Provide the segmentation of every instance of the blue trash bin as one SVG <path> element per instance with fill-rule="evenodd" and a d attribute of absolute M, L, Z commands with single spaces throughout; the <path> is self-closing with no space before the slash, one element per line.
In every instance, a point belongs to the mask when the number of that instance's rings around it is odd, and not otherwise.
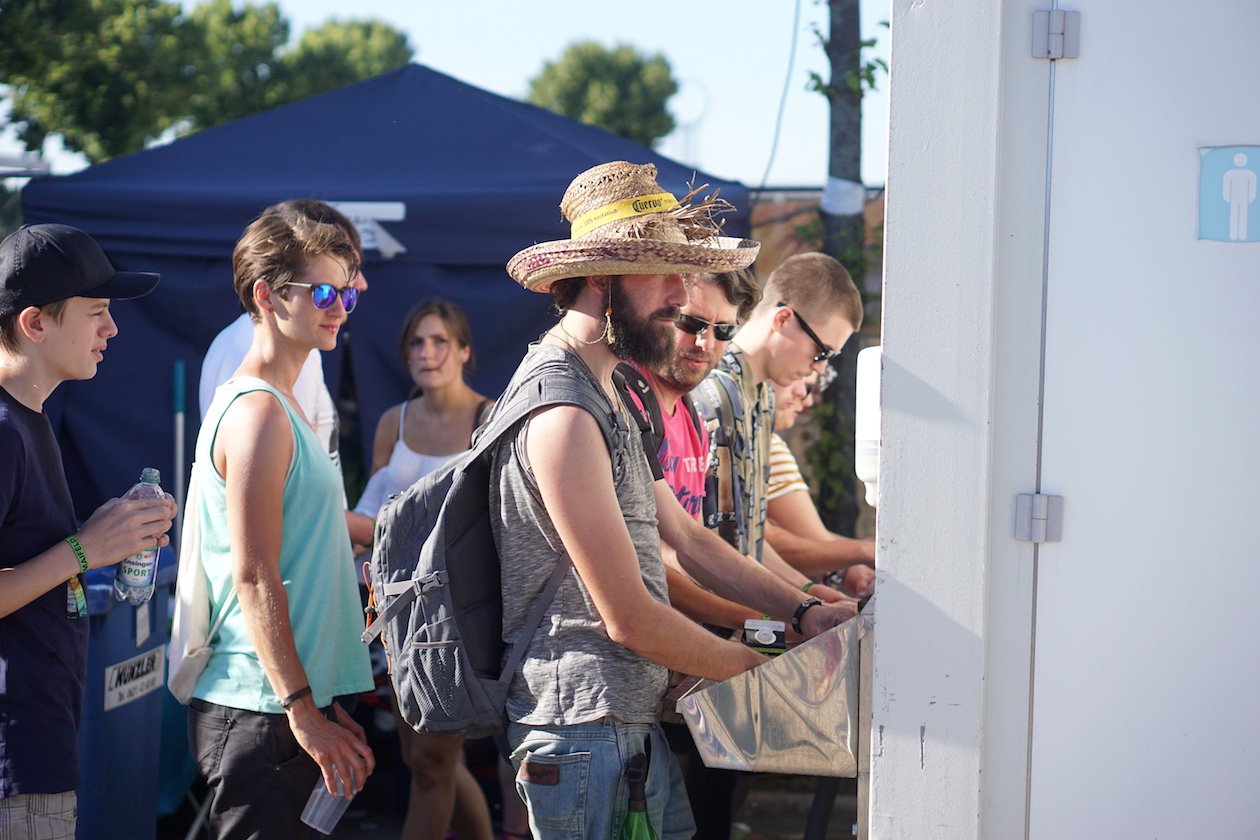
<path fill-rule="evenodd" d="M 159 756 L 162 727 L 162 705 L 166 690 L 166 646 L 169 638 L 170 606 L 177 569 L 173 551 L 168 546 L 160 552 L 155 594 L 147 604 L 137 607 L 115 600 L 113 593 L 114 566 L 92 570 L 85 574 L 90 625 L 85 697 L 79 739 L 82 785 L 78 792 L 77 840 L 112 840 L 116 838 L 151 838 L 155 836 L 160 777 Z"/>

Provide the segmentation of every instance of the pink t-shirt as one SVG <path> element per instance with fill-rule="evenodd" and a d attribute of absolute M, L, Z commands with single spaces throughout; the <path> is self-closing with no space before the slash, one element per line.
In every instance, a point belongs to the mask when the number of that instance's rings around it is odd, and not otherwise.
<path fill-rule="evenodd" d="M 664 477 L 682 506 L 694 519 L 701 520 L 705 487 L 708 453 L 708 434 L 702 423 L 698 430 L 690 412 L 680 399 L 675 405 L 673 415 L 668 414 L 662 404 L 664 440 L 658 455 Z M 656 389 L 657 381 L 649 371 L 639 368 L 648 382 Z"/>

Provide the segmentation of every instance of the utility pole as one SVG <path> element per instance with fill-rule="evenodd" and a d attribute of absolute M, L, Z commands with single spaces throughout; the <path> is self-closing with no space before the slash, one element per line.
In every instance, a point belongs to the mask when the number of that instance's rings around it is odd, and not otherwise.
<path fill-rule="evenodd" d="M 865 270 L 865 231 L 862 212 L 865 201 L 865 189 L 861 182 L 861 100 L 871 70 L 863 65 L 858 0 L 829 0 L 830 22 L 825 48 L 829 59 L 830 79 L 824 90 L 830 103 L 828 180 L 820 209 L 824 252 L 838 259 L 850 272 L 861 289 Z M 826 408 L 821 413 L 820 440 L 825 442 L 829 451 L 817 487 L 820 513 L 829 530 L 852 535 L 857 516 L 856 483 L 853 467 L 856 350 L 853 343 L 834 363 L 838 374 L 836 383 L 823 394 Z"/>

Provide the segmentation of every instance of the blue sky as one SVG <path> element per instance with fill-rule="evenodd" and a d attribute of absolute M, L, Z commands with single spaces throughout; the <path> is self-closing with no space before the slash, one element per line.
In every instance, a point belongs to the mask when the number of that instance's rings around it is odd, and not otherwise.
<path fill-rule="evenodd" d="M 779 143 L 767 181 L 770 186 L 820 186 L 827 174 L 827 106 L 822 96 L 805 90 L 809 70 L 827 76 L 826 59 L 810 27 L 827 28 L 827 5 L 817 0 L 727 0 L 723 3 L 642 1 L 635 3 L 573 2 L 569 0 L 481 0 L 471 3 L 425 0 L 365 0 L 352 4 L 330 0 L 281 0 L 280 5 L 296 35 L 331 18 L 379 18 L 407 33 L 420 63 L 496 93 L 523 99 L 530 79 L 575 40 L 593 39 L 607 45 L 625 42 L 644 52 L 664 54 L 682 88 L 670 104 L 680 128 L 657 146 L 662 153 L 722 177 L 759 185 L 766 170 L 791 53 L 794 15 L 799 5 L 800 20 L 792 73 L 786 87 Z M 887 135 L 887 76 L 880 76 L 879 90 L 864 101 L 862 178 L 868 184 L 883 184 Z M 889 0 L 860 0 L 863 31 L 880 40 L 872 54 L 888 58 L 888 30 L 878 25 L 889 18 Z M 51 155 L 56 171 L 65 171 L 76 164 L 60 156 Z M 16 150 L 12 141 L 0 142 L 0 151 Z"/>

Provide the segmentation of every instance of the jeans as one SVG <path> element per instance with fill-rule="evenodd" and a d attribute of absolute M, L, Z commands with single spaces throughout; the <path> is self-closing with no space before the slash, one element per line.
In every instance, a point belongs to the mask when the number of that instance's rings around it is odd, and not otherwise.
<path fill-rule="evenodd" d="M 660 840 L 678 840 L 694 836 L 695 828 L 679 765 L 670 751 L 659 724 L 632 724 L 608 718 L 569 726 L 533 726 L 509 723 L 508 737 L 518 790 L 528 807 L 530 827 L 535 840 L 591 840 L 595 838 L 615 838 L 627 813 L 629 794 L 624 771 L 631 757 L 650 748 L 650 762 L 646 790 L 648 820 Z"/>

